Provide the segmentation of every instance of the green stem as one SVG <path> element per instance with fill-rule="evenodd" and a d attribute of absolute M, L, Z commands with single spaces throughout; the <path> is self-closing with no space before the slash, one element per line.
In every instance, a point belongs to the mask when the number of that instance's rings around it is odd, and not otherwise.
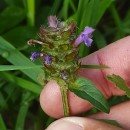
<path fill-rule="evenodd" d="M 35 22 L 35 0 L 27 0 L 27 22 L 29 26 L 34 26 Z"/>
<path fill-rule="evenodd" d="M 63 107 L 64 112 L 64 116 L 69 116 L 69 111 L 68 98 L 68 90 L 66 88 L 62 87 L 60 87 L 62 99 Z"/>

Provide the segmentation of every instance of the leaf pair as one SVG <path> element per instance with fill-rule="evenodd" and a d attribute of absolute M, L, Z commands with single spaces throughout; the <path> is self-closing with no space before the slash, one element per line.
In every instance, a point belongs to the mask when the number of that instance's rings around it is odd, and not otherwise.
<path fill-rule="evenodd" d="M 78 96 L 88 101 L 95 107 L 101 111 L 108 113 L 109 113 L 109 109 L 110 109 L 108 104 L 106 100 L 102 94 L 95 86 L 92 82 L 91 80 L 84 78 L 78 78 L 74 83 L 73 82 L 69 88 L 69 90 L 73 92 Z"/>
<path fill-rule="evenodd" d="M 82 98 L 88 101 L 95 107 L 101 111 L 108 113 L 109 113 L 110 107 L 109 109 L 109 105 L 108 103 L 102 94 L 89 79 L 83 78 L 78 78 L 74 83 L 73 82 L 69 88 L 69 90 L 73 92 L 78 96 L 81 98 Z M 109 75 L 108 74 L 107 79 L 113 82 L 116 86 L 117 87 L 122 90 L 125 91 L 126 95 L 130 98 L 130 90 L 125 82 L 120 76 L 113 74 L 114 75 Z"/>

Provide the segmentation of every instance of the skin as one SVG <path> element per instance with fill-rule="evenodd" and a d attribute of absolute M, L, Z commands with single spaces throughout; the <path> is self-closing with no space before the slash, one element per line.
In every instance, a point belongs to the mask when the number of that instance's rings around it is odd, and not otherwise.
<path fill-rule="evenodd" d="M 113 74 L 119 75 L 125 80 L 129 87 L 130 85 L 130 53 L 130 36 L 128 36 L 111 44 L 106 47 L 95 52 L 84 58 L 80 59 L 80 62 L 83 64 L 101 65 L 105 65 L 110 67 L 110 69 L 101 69 L 103 70 L 95 69 L 81 69 L 79 73 L 78 72 L 78 76 L 83 77 L 85 77 L 93 81 L 98 89 L 102 92 L 104 96 L 108 99 L 112 96 L 121 96 L 125 94 L 125 93 L 114 86 L 110 81 L 106 80 L 106 75 Z M 105 130 L 120 130 L 120 128 L 115 127 L 111 125 L 109 125 L 100 121 L 94 120 L 97 119 L 106 119 L 115 120 L 121 125 L 123 129 L 128 130 L 130 130 L 130 101 L 128 101 L 112 107 L 109 114 L 101 113 L 96 114 L 86 118 L 76 117 L 71 117 L 59 119 L 59 120 L 51 124 L 47 129 L 48 130 L 60 130 L 60 129 L 64 130 L 64 126 L 65 126 L 67 130 L 72 129 L 70 130 L 100 130 L 98 129 Z M 60 118 L 63 117 L 63 113 L 62 102 L 61 96 L 58 84 L 54 81 L 50 81 L 45 87 L 42 91 L 40 97 L 40 104 L 42 108 L 46 113 L 52 117 L 56 118 Z M 92 108 L 92 105 L 88 102 L 80 98 L 73 94 L 74 93 L 69 92 L 69 102 L 71 115 L 75 115 L 86 111 Z M 80 128 L 81 127 L 73 128 L 78 125 L 82 127 Z"/>

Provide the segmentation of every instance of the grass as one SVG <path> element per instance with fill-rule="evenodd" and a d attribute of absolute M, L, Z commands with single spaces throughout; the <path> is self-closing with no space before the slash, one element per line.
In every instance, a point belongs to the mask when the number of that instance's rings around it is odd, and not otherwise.
<path fill-rule="evenodd" d="M 42 68 L 37 66 L 29 60 L 30 54 L 33 49 L 28 47 L 26 41 L 32 38 L 36 38 L 40 25 L 46 23 L 47 15 L 57 15 L 60 20 L 74 19 L 76 21 L 78 29 L 77 32 L 79 33 L 83 30 L 85 26 L 93 26 L 96 30 L 94 34 L 94 43 L 92 47 L 88 49 L 81 45 L 80 52 L 80 57 L 85 56 L 107 45 L 112 42 L 130 34 L 130 11 L 129 7 L 130 1 L 124 0 L 122 3 L 122 0 L 83 0 L 53 0 L 55 1 L 49 0 L 48 1 L 42 0 L 25 0 L 21 1 L 17 0 L 1 0 L 0 3 L 0 53 L 0 118 L 0 126 L 1 130 L 5 130 L 9 129 L 16 130 L 32 130 L 45 129 L 49 124 L 55 120 L 44 113 L 41 109 L 38 101 L 40 92 L 44 86 L 40 85 L 39 81 L 37 79 L 38 75 L 41 74 L 44 76 L 44 72 Z M 122 101 L 122 99 L 116 99 L 118 103 Z"/>

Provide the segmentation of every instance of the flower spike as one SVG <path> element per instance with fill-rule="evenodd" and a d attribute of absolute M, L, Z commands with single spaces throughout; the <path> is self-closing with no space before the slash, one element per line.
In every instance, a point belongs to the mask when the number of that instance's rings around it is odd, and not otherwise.
<path fill-rule="evenodd" d="M 39 57 L 43 65 L 45 73 L 45 76 L 42 81 L 46 83 L 51 80 L 55 80 L 59 85 L 60 87 L 63 104 L 64 114 L 64 116 L 69 116 L 69 107 L 68 98 L 67 96 L 69 87 L 73 85 L 73 84 L 77 78 L 76 74 L 80 67 L 81 66 L 78 61 L 79 57 L 78 58 L 79 47 L 77 47 L 80 43 L 84 42 L 86 46 L 90 46 L 93 40 L 92 39 L 92 33 L 94 29 L 90 27 L 86 27 L 83 32 L 79 35 L 77 39 L 76 38 L 76 30 L 77 28 L 75 23 L 76 22 L 67 20 L 68 21 L 59 21 L 56 16 L 49 16 L 48 19 L 48 26 L 43 26 L 43 24 L 40 28 L 38 36 L 39 36 L 39 39 L 37 40 L 32 39 L 28 41 L 28 45 L 36 45 L 40 47 L 36 48 L 40 51 L 36 52 L 33 52 L 30 58 L 33 62 L 34 61 Z"/>

